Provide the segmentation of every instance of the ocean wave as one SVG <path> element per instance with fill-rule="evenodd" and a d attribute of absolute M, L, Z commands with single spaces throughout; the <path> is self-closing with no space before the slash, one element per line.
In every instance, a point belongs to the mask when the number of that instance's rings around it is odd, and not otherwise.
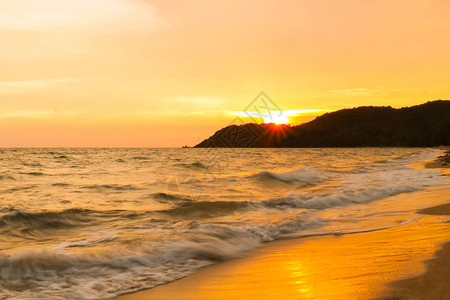
<path fill-rule="evenodd" d="M 179 163 L 175 164 L 175 166 L 186 167 L 184 168 L 195 169 L 206 169 L 209 167 L 200 162 L 195 162 L 193 163 Z"/>
<path fill-rule="evenodd" d="M 273 207 L 289 207 L 296 208 L 315 209 L 320 210 L 337 206 L 343 206 L 353 204 L 365 203 L 395 195 L 411 192 L 419 190 L 419 188 L 412 186 L 404 186 L 406 187 L 369 189 L 345 190 L 338 190 L 332 193 L 326 194 L 292 193 L 285 197 L 274 199 L 264 200 L 263 202 L 266 206 Z"/>
<path fill-rule="evenodd" d="M 14 209 L 10 209 L 0 217 L 0 232 L 4 233 L 13 232 L 20 232 L 22 236 L 26 232 L 50 229 L 54 230 L 59 229 L 63 229 L 77 226 L 92 221 L 93 217 L 90 216 L 93 211 L 84 209 L 69 209 L 61 211 L 51 212 L 27 212 Z"/>
<path fill-rule="evenodd" d="M 169 193 L 157 192 L 159 193 L 154 193 L 147 195 L 151 198 L 159 200 L 164 202 L 168 200 L 171 201 L 190 201 L 189 197 L 186 195 Z"/>
<path fill-rule="evenodd" d="M 0 174 L 0 181 L 3 180 L 11 180 L 15 181 L 17 179 L 14 176 L 5 174 Z"/>
<path fill-rule="evenodd" d="M 300 231 L 310 229 L 314 229 L 326 224 L 328 220 L 318 216 L 305 212 L 299 214 L 295 214 L 259 225 L 241 224 L 237 226 L 225 224 L 203 223 L 193 221 L 191 228 L 195 230 L 195 232 L 199 232 L 208 236 L 213 236 L 222 240 L 226 240 L 235 237 L 244 237 L 251 242 L 262 243 L 269 242 Z"/>
<path fill-rule="evenodd" d="M 102 232 L 97 231 L 98 236 L 95 236 L 90 238 L 80 239 L 73 241 L 63 242 L 54 247 L 54 249 L 74 248 L 77 247 L 77 248 L 84 247 L 89 247 L 102 243 L 106 243 L 115 240 L 118 236 L 119 235 L 109 232 L 102 231 Z M 90 233 L 93 234 L 93 232 Z"/>
<path fill-rule="evenodd" d="M 173 240 L 155 249 L 154 245 L 143 244 L 132 251 L 123 248 L 96 253 L 68 252 L 65 248 L 25 251 L 14 254 L 0 254 L 0 297 L 33 297 L 43 299 L 89 299 L 108 298 L 169 282 L 186 276 L 205 266 L 215 262 L 240 256 L 264 243 L 299 230 L 321 226 L 326 220 L 310 215 L 303 215 L 283 219 L 260 226 L 252 225 L 238 227 L 222 224 L 204 224 L 196 221 L 192 222 L 185 238 Z M 110 239 L 98 239 L 89 242 L 102 242 L 109 241 L 115 237 L 111 235 Z M 78 246 L 85 244 L 80 241 Z"/>
<path fill-rule="evenodd" d="M 212 255 L 220 251 L 220 245 L 203 245 L 190 242 L 179 242 L 179 246 L 169 251 L 156 254 L 141 252 L 107 252 L 99 254 L 74 253 L 58 250 L 27 251 L 14 255 L 8 255 L 0 254 L 0 297 L 10 298 L 57 299 L 88 299 L 109 298 L 117 295 L 155 286 L 181 278 L 190 274 L 199 268 L 212 263 L 211 261 L 191 258 Z"/>
<path fill-rule="evenodd" d="M 21 172 L 20 174 L 28 175 L 33 176 L 42 176 L 46 175 L 45 173 L 41 172 Z"/>
<path fill-rule="evenodd" d="M 261 180 L 276 180 L 289 183 L 298 182 L 310 184 L 317 184 L 331 176 L 331 174 L 317 169 L 312 167 L 305 167 L 298 170 L 284 173 L 279 173 L 267 171 L 258 173 L 258 174 L 252 176 Z"/>
<path fill-rule="evenodd" d="M 155 216 L 156 212 L 144 210 L 140 211 L 128 210 L 94 210 L 77 208 L 73 208 L 57 211 L 29 212 L 11 208 L 1 210 L 0 223 L 0 235 L 7 236 L 13 235 L 17 238 L 22 238 L 26 239 L 31 237 L 51 235 L 53 231 L 92 226 L 93 227 L 108 224 L 112 226 L 123 226 L 127 224 L 131 224 L 142 221 L 144 217 L 150 217 Z"/>
<path fill-rule="evenodd" d="M 37 162 L 32 162 L 28 163 L 23 163 L 24 166 L 35 167 L 42 167 L 42 164 L 41 164 Z"/>
<path fill-rule="evenodd" d="M 178 205 L 174 207 L 164 210 L 160 210 L 159 212 L 169 215 L 173 217 L 184 218 L 200 218 L 213 217 L 217 216 L 224 215 L 240 210 L 251 208 L 255 208 L 259 205 L 257 203 L 253 203 L 246 201 L 197 201 L 186 199 Z"/>
<path fill-rule="evenodd" d="M 137 160 L 148 160 L 149 158 L 150 157 L 140 156 L 133 156 L 135 157 L 131 157 L 130 159 Z"/>
<path fill-rule="evenodd" d="M 82 186 L 82 188 L 87 189 L 102 191 L 107 190 L 122 191 L 141 190 L 146 188 L 142 186 L 137 184 L 90 184 L 92 185 L 88 185 Z"/>
<path fill-rule="evenodd" d="M 18 186 L 1 191 L 0 193 L 9 193 L 23 191 L 29 190 L 33 189 L 37 187 L 37 185 L 36 185 L 30 184 L 32 185 Z"/>
<path fill-rule="evenodd" d="M 262 201 L 263 204 L 269 207 L 289 207 L 296 208 L 315 209 L 319 210 L 337 206 L 343 206 L 352 204 L 365 203 L 392 196 L 403 193 L 407 193 L 423 189 L 430 186 L 444 185 L 448 183 L 438 170 L 425 170 L 415 169 L 408 167 L 396 167 L 396 168 L 370 173 L 349 174 L 340 178 L 341 186 L 314 192 L 293 192 L 284 197 Z"/>
<path fill-rule="evenodd" d="M 66 187 L 70 185 L 70 184 L 62 182 L 59 182 L 51 184 L 53 186 L 62 187 Z"/>

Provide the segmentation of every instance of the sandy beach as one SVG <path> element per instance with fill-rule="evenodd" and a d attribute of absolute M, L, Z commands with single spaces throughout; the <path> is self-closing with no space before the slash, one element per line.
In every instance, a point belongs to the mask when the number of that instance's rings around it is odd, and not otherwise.
<path fill-rule="evenodd" d="M 306 299 L 446 299 L 450 296 L 450 273 L 448 268 L 450 260 L 450 204 L 448 198 L 450 191 L 447 186 L 387 198 L 376 203 L 381 206 L 390 201 L 404 201 L 405 211 L 418 217 L 414 221 L 404 225 L 378 231 L 354 234 L 322 236 L 272 242 L 242 258 L 235 259 L 207 267 L 186 278 L 148 290 L 122 296 L 117 298 L 121 300 L 144 299 Z M 448 167 L 448 154 L 425 167 L 442 168 Z M 448 175 L 448 169 L 442 169 L 443 173 Z"/>
<path fill-rule="evenodd" d="M 448 299 L 450 295 L 450 242 L 446 242 L 435 254 L 433 258 L 425 262 L 426 268 L 426 272 L 419 276 L 393 282 L 389 284 L 388 292 L 385 294 L 390 294 L 400 299 Z M 449 217 L 450 213 L 450 203 L 421 210 L 417 213 L 440 216 L 444 215 Z"/>

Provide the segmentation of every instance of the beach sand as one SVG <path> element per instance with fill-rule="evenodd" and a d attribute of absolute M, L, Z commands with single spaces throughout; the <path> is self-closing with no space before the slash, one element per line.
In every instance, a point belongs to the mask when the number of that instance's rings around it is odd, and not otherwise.
<path fill-rule="evenodd" d="M 355 299 L 450 299 L 450 218 L 449 214 L 450 203 L 442 204 L 448 202 L 450 192 L 448 187 L 431 189 L 388 198 L 382 201 L 396 201 L 395 197 L 407 197 L 412 206 L 422 203 L 418 207 L 430 207 L 412 213 L 422 214 L 420 218 L 408 224 L 379 231 L 342 235 L 336 235 L 277 241 L 269 243 L 245 257 L 223 262 L 204 268 L 192 275 L 177 281 L 150 289 L 116 298 L 121 300 L 168 299 Z"/>
<path fill-rule="evenodd" d="M 388 284 L 388 287 L 385 292 L 385 296 L 389 295 L 399 299 L 443 299 L 441 300 L 450 299 L 450 242 L 446 242 L 435 254 L 435 257 L 425 262 L 426 266 L 426 272 L 419 276 L 402 280 L 395 281 Z M 433 215 L 450 215 L 450 203 L 420 210 L 417 213 Z M 449 238 L 450 232 L 447 232 L 447 239 Z"/>

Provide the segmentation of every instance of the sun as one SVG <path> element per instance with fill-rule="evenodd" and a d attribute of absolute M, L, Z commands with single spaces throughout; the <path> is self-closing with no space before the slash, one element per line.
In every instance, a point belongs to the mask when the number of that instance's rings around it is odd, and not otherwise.
<path fill-rule="evenodd" d="M 269 116 L 265 118 L 264 119 L 264 123 L 273 123 L 279 125 L 285 124 L 285 125 L 289 123 L 290 120 L 289 120 L 288 116 L 280 115 L 282 116 L 277 116 L 271 115 L 273 116 Z"/>
<path fill-rule="evenodd" d="M 264 112 L 256 111 L 230 111 L 230 114 L 236 116 L 247 118 L 251 118 L 250 122 L 258 123 L 261 122 L 268 124 L 282 125 L 286 125 L 291 126 L 297 122 L 299 117 L 315 115 L 316 112 L 323 111 L 318 109 L 305 109 L 301 110 L 290 110 L 278 111 L 272 110 Z"/>

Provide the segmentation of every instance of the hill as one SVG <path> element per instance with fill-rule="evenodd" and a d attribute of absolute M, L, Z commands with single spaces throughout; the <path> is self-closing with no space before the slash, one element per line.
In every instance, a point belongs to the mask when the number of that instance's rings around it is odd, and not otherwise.
<path fill-rule="evenodd" d="M 425 147 L 445 145 L 450 145 L 450 100 L 438 100 L 415 106 L 400 108 L 367 106 L 341 110 L 325 114 L 307 123 L 295 126 L 268 124 L 260 124 L 250 123 L 242 125 L 231 125 L 223 128 L 194 147 L 330 147 L 379 147 L 392 146 L 415 147 Z"/>

